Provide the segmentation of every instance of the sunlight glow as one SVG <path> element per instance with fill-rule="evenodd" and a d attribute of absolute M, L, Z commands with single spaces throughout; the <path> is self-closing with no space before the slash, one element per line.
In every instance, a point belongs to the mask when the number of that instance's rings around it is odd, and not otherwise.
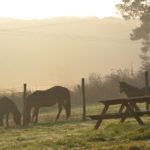
<path fill-rule="evenodd" d="M 25 19 L 37 19 L 53 17 L 60 16 L 76 16 L 83 17 L 90 16 L 103 17 L 110 16 L 114 16 L 118 15 L 116 13 L 115 4 L 119 2 L 120 0 L 72 0 L 0 0 L 0 17 L 9 17 Z"/>

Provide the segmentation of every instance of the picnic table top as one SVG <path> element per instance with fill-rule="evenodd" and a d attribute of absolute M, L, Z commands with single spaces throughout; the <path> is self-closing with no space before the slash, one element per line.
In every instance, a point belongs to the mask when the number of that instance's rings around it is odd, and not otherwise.
<path fill-rule="evenodd" d="M 105 104 L 121 104 L 131 102 L 138 102 L 136 103 L 140 102 L 138 103 L 150 102 L 150 96 L 139 96 L 141 97 L 137 97 L 123 98 L 113 99 L 99 100 L 98 102 Z"/>

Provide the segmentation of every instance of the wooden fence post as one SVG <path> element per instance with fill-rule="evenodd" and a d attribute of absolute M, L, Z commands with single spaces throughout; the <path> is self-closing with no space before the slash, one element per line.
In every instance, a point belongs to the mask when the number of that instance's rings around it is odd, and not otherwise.
<path fill-rule="evenodd" d="M 26 96 L 27 88 L 27 84 L 24 84 L 23 87 L 24 91 L 23 92 L 23 126 L 27 125 L 28 123 L 27 122 L 26 109 Z"/>
<path fill-rule="evenodd" d="M 149 84 L 148 71 L 145 71 L 145 96 L 148 96 L 149 94 Z M 146 106 L 146 110 L 149 110 L 149 103 L 147 101 Z"/>
<path fill-rule="evenodd" d="M 82 93 L 83 107 L 83 112 L 82 119 L 85 120 L 86 120 L 86 104 L 85 91 L 85 81 L 83 77 L 82 80 Z"/>

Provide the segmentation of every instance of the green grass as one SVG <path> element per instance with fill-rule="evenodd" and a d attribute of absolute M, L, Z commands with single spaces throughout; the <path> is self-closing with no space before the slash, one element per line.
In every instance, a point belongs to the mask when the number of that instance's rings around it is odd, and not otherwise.
<path fill-rule="evenodd" d="M 54 121 L 57 111 L 53 110 L 48 113 L 47 110 L 43 110 L 40 116 L 40 123 L 34 125 L 30 125 L 27 127 L 12 127 L 8 129 L 0 128 L 0 150 L 61 150 L 59 149 L 66 150 L 71 150 L 69 149 L 76 150 L 80 149 L 83 150 L 123 150 L 150 150 L 150 117 L 142 117 L 142 118 L 146 124 L 145 126 L 139 126 L 134 119 L 129 119 L 124 123 L 119 123 L 119 120 L 105 120 L 102 125 L 98 130 L 94 130 L 95 121 L 87 120 L 83 122 L 81 119 L 81 114 L 82 110 L 78 107 L 74 107 L 72 111 L 72 116 L 69 121 L 65 121 L 64 111 L 61 118 L 59 122 Z M 99 113 L 99 109 L 102 109 L 98 106 L 92 105 L 88 107 L 88 114 L 95 114 Z"/>

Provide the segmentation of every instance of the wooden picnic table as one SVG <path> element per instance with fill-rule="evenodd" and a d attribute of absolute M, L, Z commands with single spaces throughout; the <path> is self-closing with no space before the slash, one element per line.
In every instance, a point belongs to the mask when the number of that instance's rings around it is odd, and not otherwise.
<path fill-rule="evenodd" d="M 105 119 L 114 119 L 121 118 L 121 122 L 124 122 L 126 118 L 131 117 L 135 118 L 137 122 L 141 125 L 144 125 L 144 123 L 141 119 L 140 116 L 142 116 L 146 114 L 150 114 L 150 110 L 141 110 L 137 105 L 137 103 L 150 103 L 150 96 L 145 96 L 141 97 L 137 97 L 127 98 L 111 99 L 98 101 L 104 105 L 104 107 L 102 111 L 99 115 L 96 115 L 88 116 L 92 119 L 97 120 L 95 127 L 95 129 L 98 129 L 100 126 L 104 118 Z M 119 105 L 117 104 L 121 104 L 121 107 L 120 107 L 118 112 L 116 113 L 111 113 L 107 114 L 107 112 L 109 108 L 110 105 Z"/>

